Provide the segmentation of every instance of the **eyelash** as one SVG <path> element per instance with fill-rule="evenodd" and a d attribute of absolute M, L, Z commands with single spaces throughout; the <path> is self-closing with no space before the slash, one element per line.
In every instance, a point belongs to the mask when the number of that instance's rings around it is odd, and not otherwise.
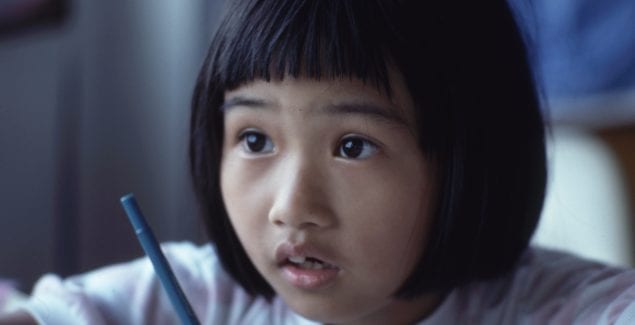
<path fill-rule="evenodd" d="M 349 135 L 340 140 L 337 147 L 335 154 L 340 157 L 348 159 L 352 159 L 361 160 L 368 159 L 378 151 L 378 145 L 371 141 L 361 136 Z M 359 157 L 348 158 L 344 156 L 351 154 L 344 151 L 348 149 L 360 151 L 359 155 L 363 155 L 365 157 Z M 350 141 L 357 141 L 356 145 L 362 144 L 362 147 L 360 148 L 345 147 L 345 144 L 350 144 Z"/>
<path fill-rule="evenodd" d="M 368 159 L 379 150 L 379 146 L 372 141 L 363 137 L 355 135 L 349 135 L 342 138 L 339 142 L 333 153 L 334 155 L 345 159 L 358 160 Z M 275 146 L 269 137 L 260 131 L 249 129 L 241 132 L 238 138 L 244 150 L 251 154 L 268 154 L 274 152 Z M 352 155 L 357 155 L 354 157 L 349 157 Z"/>

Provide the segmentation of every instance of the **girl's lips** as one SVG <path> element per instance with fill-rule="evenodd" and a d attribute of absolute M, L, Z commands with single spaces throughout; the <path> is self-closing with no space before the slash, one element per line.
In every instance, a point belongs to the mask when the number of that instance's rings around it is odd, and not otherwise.
<path fill-rule="evenodd" d="M 277 247 L 275 253 L 275 259 L 278 265 L 281 269 L 283 278 L 289 282 L 293 286 L 303 289 L 318 289 L 329 285 L 335 280 L 340 271 L 339 267 L 334 264 L 330 261 L 318 250 L 306 244 L 292 244 L 289 242 L 284 242 Z M 314 259 L 320 261 L 323 267 L 318 268 L 302 266 L 301 264 L 291 262 L 290 258 L 297 259 L 301 257 Z"/>
<path fill-rule="evenodd" d="M 289 262 L 289 258 L 294 257 L 299 257 L 301 256 L 308 257 L 319 260 L 330 265 L 331 267 L 338 268 L 334 263 L 330 261 L 328 257 L 318 249 L 303 243 L 301 244 L 293 244 L 287 241 L 282 243 L 278 245 L 275 251 L 275 260 L 278 266 L 283 266 Z"/>
<path fill-rule="evenodd" d="M 303 289 L 317 289 L 325 287 L 334 282 L 340 270 L 336 268 L 312 269 L 303 268 L 291 263 L 290 263 L 282 266 L 282 274 L 284 279 L 294 286 Z"/>

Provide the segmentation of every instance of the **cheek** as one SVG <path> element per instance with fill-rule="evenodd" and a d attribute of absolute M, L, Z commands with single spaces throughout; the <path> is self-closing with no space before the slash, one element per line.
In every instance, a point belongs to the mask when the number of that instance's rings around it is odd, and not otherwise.
<path fill-rule="evenodd" d="M 359 243 L 369 248 L 369 250 L 377 252 L 376 268 L 379 268 L 386 265 L 386 258 L 392 258 L 397 259 L 388 264 L 400 268 L 409 269 L 412 263 L 422 252 L 428 228 L 428 222 L 429 218 L 425 210 L 417 204 L 413 205 L 412 199 L 404 200 L 402 196 L 395 195 L 383 196 L 389 204 L 374 204 L 381 201 L 377 199 L 368 201 L 369 203 L 360 219 L 364 218 L 365 222 L 356 226 L 359 230 Z"/>
<path fill-rule="evenodd" d="M 431 183 L 424 168 L 411 168 L 409 172 L 393 172 L 404 170 L 392 168 L 388 172 L 372 177 L 349 177 L 347 184 L 341 184 L 340 189 L 343 193 L 339 197 L 350 197 L 337 203 L 343 208 L 341 214 L 351 216 L 342 221 L 349 234 L 351 251 L 363 252 L 367 257 L 363 261 L 365 267 L 381 272 L 400 273 L 400 278 L 407 276 L 417 260 L 422 253 L 430 222 Z"/>
<path fill-rule="evenodd" d="M 221 167 L 221 190 L 222 196 L 230 221 L 243 245 L 249 252 L 249 246 L 258 245 L 261 237 L 256 232 L 262 229 L 261 224 L 267 220 L 265 210 L 267 187 L 255 176 L 259 172 L 253 168 L 251 173 L 242 166 L 240 161 L 228 159 L 224 161 Z"/>

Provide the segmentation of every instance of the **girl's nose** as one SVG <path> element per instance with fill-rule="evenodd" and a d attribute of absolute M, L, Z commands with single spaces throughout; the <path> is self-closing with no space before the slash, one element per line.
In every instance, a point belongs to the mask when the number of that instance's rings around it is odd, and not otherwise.
<path fill-rule="evenodd" d="M 297 229 L 324 228 L 332 226 L 335 221 L 333 212 L 330 205 L 329 194 L 327 192 L 329 177 L 322 172 L 319 167 L 309 163 L 303 163 L 298 160 L 291 160 L 280 166 L 279 171 L 271 189 L 274 197 L 269 213 L 269 221 L 276 226 L 283 227 L 289 227 Z"/>

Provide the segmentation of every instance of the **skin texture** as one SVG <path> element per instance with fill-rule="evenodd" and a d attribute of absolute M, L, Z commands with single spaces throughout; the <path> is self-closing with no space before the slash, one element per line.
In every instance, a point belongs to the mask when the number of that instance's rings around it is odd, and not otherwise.
<path fill-rule="evenodd" d="M 431 201 L 434 191 L 431 167 L 418 147 L 415 136 L 414 109 L 412 100 L 399 74 L 391 73 L 392 97 L 373 86 L 354 79 L 314 80 L 289 77 L 269 82 L 257 80 L 225 93 L 225 128 L 221 169 L 221 185 L 223 198 L 233 226 L 246 251 L 258 270 L 290 307 L 305 317 L 327 323 L 404 323 L 419 320 L 432 311 L 439 302 L 438 296 L 426 295 L 414 300 L 396 300 L 393 295 L 410 273 L 423 251 L 430 221 Z M 315 256 L 336 266 L 337 275 L 325 284 L 314 288 L 303 288 L 293 285 L 284 275 L 282 264 L 276 258 L 277 249 L 284 243 L 306 248 L 309 256 Z"/>

